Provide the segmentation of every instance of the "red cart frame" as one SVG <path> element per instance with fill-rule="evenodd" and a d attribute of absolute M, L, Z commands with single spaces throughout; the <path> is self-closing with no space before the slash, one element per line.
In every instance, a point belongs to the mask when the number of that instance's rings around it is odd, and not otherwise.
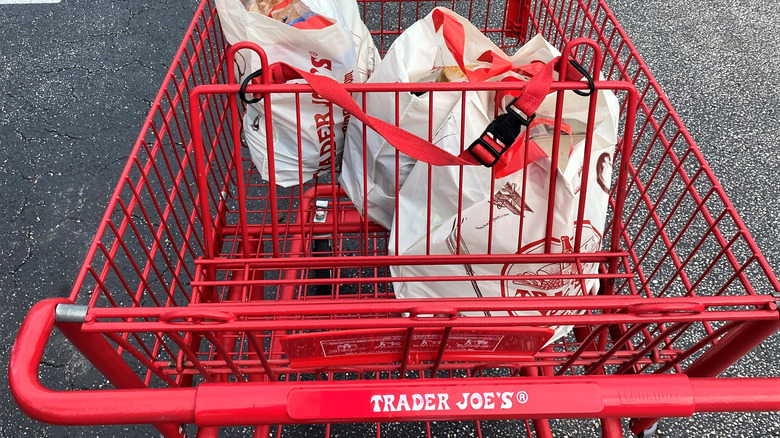
<path fill-rule="evenodd" d="M 150 111 L 69 298 L 44 300 L 32 308 L 14 345 L 9 372 L 11 389 L 20 407 L 34 419 L 62 425 L 151 423 L 166 437 L 184 436 L 188 424 L 198 426 L 198 437 L 216 436 L 222 426 L 253 425 L 257 436 L 286 433 L 289 424 L 321 424 L 325 436 L 336 423 L 357 422 L 370 434 L 392 433 L 394 421 L 422 422 L 421 432 L 430 435 L 449 421 L 466 421 L 480 437 L 501 426 L 541 437 L 552 436 L 547 418 L 600 418 L 604 436 L 622 436 L 621 418 L 632 418 L 632 432 L 646 431 L 661 417 L 716 411 L 780 410 L 780 378 L 719 378 L 715 377 L 780 327 L 780 285 L 690 136 L 604 1 L 590 0 L 456 0 L 440 2 L 362 0 L 359 4 L 382 54 L 403 29 L 436 6 L 447 6 L 467 17 L 508 52 L 536 33 L 604 75 L 595 88 L 615 91 L 621 102 L 621 135 L 604 250 L 588 254 L 476 254 L 389 256 L 389 233 L 357 211 L 338 185 L 336 172 L 287 190 L 260 179 L 241 144 L 241 110 L 233 66 L 236 49 L 225 42 L 212 0 L 203 0 Z M 388 279 L 391 264 L 502 264 L 519 262 L 569 263 L 581 268 L 565 280 L 600 279 L 600 294 L 586 297 L 394 300 L 393 281 L 471 281 L 466 277 Z M 40 384 L 37 370 L 55 325 L 116 389 L 54 392 Z M 344 86 L 356 96 L 386 92 L 510 89 L 518 84 L 353 84 Z M 452 349 L 452 338 L 487 339 L 492 335 L 533 344 L 527 348 L 509 348 L 489 355 Z M 263 95 L 267 115 L 271 113 L 275 93 L 312 93 L 309 85 L 252 84 L 247 91 Z M 343 348 L 348 340 L 364 345 L 349 354 L 293 353 L 290 341 Z M 533 340 L 534 327 L 574 325 L 573 332 L 548 346 Z M 463 312 L 540 310 L 538 317 L 461 317 Z M 553 91 L 587 87 L 584 83 L 554 82 Z M 413 342 L 419 337 L 434 340 L 435 348 L 421 351 Z M 399 341 L 394 348 L 379 350 L 376 336 Z M 584 274 L 582 264 L 600 263 L 598 274 Z"/>

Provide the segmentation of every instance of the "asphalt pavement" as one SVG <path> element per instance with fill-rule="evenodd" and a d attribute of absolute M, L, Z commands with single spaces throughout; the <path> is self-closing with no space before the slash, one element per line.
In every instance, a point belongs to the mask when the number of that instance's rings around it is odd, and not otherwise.
<path fill-rule="evenodd" d="M 0 327 L 0 371 L 5 377 L 10 350 L 22 318 L 33 303 L 46 297 L 67 295 L 128 154 L 197 4 L 194 0 L 67 0 L 50 4 L 0 4 L 0 233 L 0 306 L 6 309 Z M 689 1 L 665 0 L 609 0 L 609 4 L 682 118 L 773 268 L 780 271 L 780 172 L 776 171 L 778 123 L 780 116 L 780 4 L 775 0 Z M 725 437 L 780 436 L 778 413 L 741 414 L 699 414 L 689 419 L 666 419 L 661 422 L 661 437 Z M 148 426 L 69 428 L 50 426 L 29 419 L 17 409 L 5 385 L 0 385 L 0 437 L 23 437 L 155 436 Z M 79 389 L 82 380 L 90 380 L 90 367 L 72 348 L 60 343 L 40 372 L 53 387 Z M 780 336 L 775 335 L 726 373 L 735 376 L 780 376 Z M 569 431 L 565 436 L 592 436 L 591 427 Z M 344 431 L 342 436 L 363 436 L 359 431 Z M 461 436 L 455 429 L 446 435 Z M 408 436 L 404 428 L 397 435 Z"/>

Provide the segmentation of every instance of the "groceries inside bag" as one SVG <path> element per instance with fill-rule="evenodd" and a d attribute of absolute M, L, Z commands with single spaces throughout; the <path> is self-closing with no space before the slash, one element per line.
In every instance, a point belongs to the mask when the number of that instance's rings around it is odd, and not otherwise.
<path fill-rule="evenodd" d="M 312 29 L 324 28 L 336 23 L 332 20 L 313 11 L 301 0 L 242 0 L 247 11 L 255 12 L 265 15 L 290 26 L 303 29 Z"/>
<path fill-rule="evenodd" d="M 284 62 L 297 68 L 331 78 L 341 83 L 364 82 L 371 74 L 380 58 L 369 31 L 363 23 L 355 0 L 215 0 L 224 35 L 231 45 L 245 40 L 258 44 L 266 53 L 269 63 Z M 270 94 L 275 172 L 275 184 L 289 187 L 330 172 L 339 167 L 349 114 L 314 93 L 301 93 L 299 111 L 295 94 Z M 244 136 L 254 162 L 263 179 L 269 179 L 268 141 L 265 122 L 264 102 L 248 105 L 244 118 Z M 261 68 L 259 56 L 253 51 L 245 49 L 238 52 L 236 66 L 241 80 Z"/>

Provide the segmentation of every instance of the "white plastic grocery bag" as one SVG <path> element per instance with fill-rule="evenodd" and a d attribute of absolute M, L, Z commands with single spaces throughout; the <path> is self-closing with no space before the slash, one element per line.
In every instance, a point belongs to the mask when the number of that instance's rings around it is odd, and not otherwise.
<path fill-rule="evenodd" d="M 436 8 L 427 16 L 406 29 L 392 45 L 368 81 L 370 83 L 420 82 L 499 81 L 509 77 L 524 78 L 524 68 L 537 61 L 547 62 L 553 59 L 555 49 L 547 44 L 541 36 L 531 40 L 512 56 L 508 56 L 466 19 L 445 8 Z M 366 212 L 371 219 L 390 230 L 395 207 L 396 187 L 401 187 L 416 160 L 402 154 L 398 158 L 398 175 L 396 175 L 396 149 L 377 132 L 364 128 L 363 124 L 353 118 L 348 127 L 340 183 L 361 214 Z M 399 127 L 422 138 L 437 143 L 438 137 L 429 138 L 429 123 L 431 132 L 443 132 L 440 127 L 446 122 L 457 129 L 451 133 L 460 138 L 460 122 L 465 118 L 465 138 L 469 141 L 479 135 L 494 116 L 494 105 L 491 100 L 495 92 L 469 92 L 469 99 L 483 102 L 476 105 L 467 104 L 466 112 L 461 112 L 461 92 L 434 92 L 432 112 L 430 96 L 426 93 L 420 96 L 406 92 L 398 93 Z M 396 123 L 396 93 L 366 93 L 366 112 L 392 124 Z"/>
<path fill-rule="evenodd" d="M 619 105 L 615 95 L 608 91 L 598 91 L 590 160 L 585 162 L 585 129 L 590 99 L 566 90 L 562 110 L 562 124 L 567 132 L 561 133 L 558 167 L 551 170 L 553 137 L 551 127 L 555 115 L 556 93 L 550 94 L 536 111 L 536 117 L 529 128 L 529 160 L 515 169 L 504 169 L 496 174 L 493 169 L 477 166 L 431 166 L 423 162 L 414 163 L 399 193 L 397 217 L 393 219 L 389 252 L 402 255 L 447 254 L 516 254 L 595 252 L 600 248 L 608 207 L 609 189 L 617 135 Z M 569 275 L 579 273 L 575 264 L 563 263 L 536 264 L 528 263 L 500 265 L 436 265 L 391 266 L 394 277 L 458 276 L 461 282 L 394 282 L 395 295 L 400 298 L 517 297 L 577 295 L 596 290 L 598 285 L 594 278 L 583 281 L 568 279 L 509 279 L 498 281 L 466 281 L 469 276 Z M 459 123 L 444 123 L 435 135 L 436 145 L 455 155 L 461 151 Z M 584 166 L 588 168 L 580 247 L 575 248 L 575 240 Z M 487 125 L 491 100 L 467 93 L 467 106 L 474 112 L 481 110 Z M 555 179 L 550 246 L 546 248 L 548 201 L 550 197 L 551 171 Z M 596 274 L 598 264 L 582 263 L 582 274 Z M 570 327 L 554 327 L 555 333 L 551 342 L 567 333 Z M 536 311 L 512 313 L 517 316 L 542 314 Z"/>
<path fill-rule="evenodd" d="M 370 76 L 380 58 L 371 36 L 362 20 L 355 0 L 299 0 L 277 3 L 270 14 L 258 12 L 253 0 L 216 0 L 220 23 L 227 41 L 232 44 L 242 41 L 254 42 L 263 48 L 270 63 L 281 61 L 306 71 L 329 77 L 341 83 L 363 82 Z M 276 94 L 271 96 L 276 185 L 292 186 L 309 180 L 339 164 L 343 146 L 344 135 L 349 117 L 339 108 L 331 109 L 330 103 L 315 93 L 300 94 L 300 115 L 296 110 L 296 100 L 294 94 Z M 253 161 L 265 179 L 269 178 L 267 148 L 263 102 L 249 106 L 244 117 L 244 133 Z M 242 78 L 260 68 L 260 58 L 251 50 L 241 50 L 237 58 L 244 62 L 239 68 Z M 300 131 L 301 138 L 299 155 L 298 135 Z"/>

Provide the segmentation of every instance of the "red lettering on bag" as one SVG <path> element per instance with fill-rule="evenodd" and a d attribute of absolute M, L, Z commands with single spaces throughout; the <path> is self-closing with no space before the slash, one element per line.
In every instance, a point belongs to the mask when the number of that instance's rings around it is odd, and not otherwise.
<path fill-rule="evenodd" d="M 319 168 L 319 172 L 320 171 L 329 169 L 331 165 L 331 159 L 329 156 L 319 163 L 320 170 Z"/>
<path fill-rule="evenodd" d="M 312 92 L 312 103 L 325 106 L 329 111 L 323 114 L 314 114 L 315 129 L 317 132 L 317 138 L 320 148 L 320 160 L 318 170 L 313 174 L 314 178 L 318 177 L 321 171 L 329 169 L 334 161 L 332 156 L 333 150 L 332 138 L 333 134 L 331 129 L 332 117 L 330 102 L 325 98 L 316 92 Z M 332 70 L 332 62 L 327 59 L 318 59 L 316 52 L 310 52 L 311 60 L 313 66 L 318 68 L 323 67 L 329 70 Z M 343 121 L 341 125 L 341 131 L 345 136 L 350 117 L 349 113 L 343 109 Z M 344 75 L 344 83 L 352 83 L 354 80 L 354 72 L 351 71 Z M 317 69 L 312 69 L 313 74 Z"/>
<path fill-rule="evenodd" d="M 519 289 L 515 289 L 515 297 L 522 298 L 541 298 L 555 296 L 564 296 L 563 291 L 557 291 L 551 294 L 541 291 L 537 291 L 521 289 L 517 288 Z M 557 315 L 562 314 L 560 310 L 549 310 L 539 310 L 539 313 L 543 316 L 553 316 Z"/>
<path fill-rule="evenodd" d="M 330 102 L 315 92 L 312 95 L 312 104 L 323 105 L 325 113 L 321 114 L 314 114 L 315 129 L 317 132 L 317 140 L 319 145 L 320 159 L 318 169 L 312 177 L 318 178 L 320 171 L 329 169 L 332 161 L 331 154 L 332 149 L 331 142 L 332 131 L 331 130 L 331 111 Z"/>
<path fill-rule="evenodd" d="M 547 293 L 539 291 L 535 291 L 520 289 L 516 289 L 515 293 L 515 297 L 546 297 L 550 296 Z"/>
<path fill-rule="evenodd" d="M 315 68 L 319 68 L 323 67 L 328 70 L 332 70 L 332 61 L 327 59 L 317 59 L 314 55 L 310 53 L 312 66 L 313 65 Z"/>
<path fill-rule="evenodd" d="M 342 125 L 342 132 L 345 136 L 346 135 L 348 128 L 348 124 L 351 116 L 348 112 L 347 110 L 343 110 L 343 113 L 344 121 Z"/>
<path fill-rule="evenodd" d="M 318 139 L 320 143 L 320 155 L 321 157 L 330 152 L 330 129 L 319 129 L 318 132 Z"/>
<path fill-rule="evenodd" d="M 329 127 L 330 121 L 330 113 L 325 113 L 327 114 L 316 114 L 314 115 L 315 125 L 315 129 L 319 131 L 326 127 Z"/>

